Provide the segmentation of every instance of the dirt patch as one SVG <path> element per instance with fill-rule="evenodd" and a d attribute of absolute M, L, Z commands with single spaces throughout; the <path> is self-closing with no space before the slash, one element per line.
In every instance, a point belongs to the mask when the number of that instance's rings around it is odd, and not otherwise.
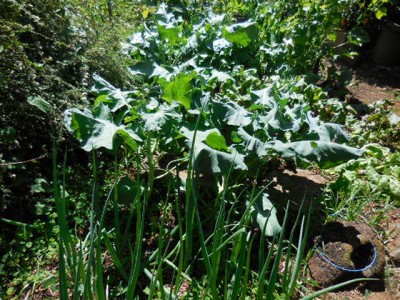
<path fill-rule="evenodd" d="M 395 300 L 399 299 L 390 293 L 386 292 L 377 292 L 365 293 L 358 290 L 354 290 L 352 291 L 346 291 L 335 293 L 331 293 L 327 295 L 322 299 L 327 300 L 367 300 L 365 299 L 372 300 Z"/>
<path fill-rule="evenodd" d="M 329 179 L 316 172 L 310 170 L 294 169 L 296 170 L 281 169 L 272 171 L 267 174 L 267 180 L 271 182 L 268 191 L 272 200 L 276 200 L 282 202 L 290 201 L 296 205 L 300 205 L 303 201 L 308 202 L 319 197 L 322 193 L 322 189 L 329 181 Z"/>
<path fill-rule="evenodd" d="M 381 221 L 379 225 L 382 232 L 384 232 L 385 238 L 385 246 L 387 253 L 387 257 L 389 262 L 392 267 L 400 268 L 400 209 L 394 209 L 387 213 L 385 218 Z M 398 283 L 400 291 L 400 279 Z"/>
<path fill-rule="evenodd" d="M 390 224 L 399 223 L 400 223 L 400 209 L 395 209 L 390 211 L 386 214 L 386 218 L 381 221 L 380 226 L 383 230 L 387 230 L 388 229 Z"/>
<path fill-rule="evenodd" d="M 355 100 L 367 105 L 386 99 L 390 100 L 394 103 L 393 112 L 400 115 L 400 101 L 399 97 L 400 91 L 400 67 L 396 66 L 391 67 L 381 66 L 375 64 L 371 62 L 363 62 L 363 63 L 352 69 L 353 75 L 352 83 L 348 87 L 350 99 Z"/>
<path fill-rule="evenodd" d="M 325 186 L 330 180 L 318 173 L 311 170 L 293 169 L 294 170 L 282 169 L 270 171 L 266 176 L 266 180 L 271 184 L 268 187 L 267 192 L 269 195 L 269 199 L 274 203 L 278 210 L 278 218 L 283 219 L 286 212 L 286 207 L 289 202 L 289 210 L 288 227 L 292 226 L 298 215 L 301 207 L 302 213 L 306 213 L 311 209 L 312 212 L 311 217 L 313 223 L 320 224 L 324 221 L 322 205 L 319 200 Z"/>

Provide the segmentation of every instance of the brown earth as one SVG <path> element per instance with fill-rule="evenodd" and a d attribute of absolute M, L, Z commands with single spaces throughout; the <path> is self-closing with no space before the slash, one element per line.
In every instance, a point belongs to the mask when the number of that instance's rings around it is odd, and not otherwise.
<path fill-rule="evenodd" d="M 348 86 L 349 93 L 348 97 L 353 100 L 357 100 L 364 104 L 368 105 L 377 102 L 377 101 L 387 99 L 393 102 L 393 112 L 400 115 L 400 66 L 391 66 L 393 67 L 380 66 L 371 62 L 364 62 L 359 65 L 351 69 L 353 76 L 350 86 Z"/>

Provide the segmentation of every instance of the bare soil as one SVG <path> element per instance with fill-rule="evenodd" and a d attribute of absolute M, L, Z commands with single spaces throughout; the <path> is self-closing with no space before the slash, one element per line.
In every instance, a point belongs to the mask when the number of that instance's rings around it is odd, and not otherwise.
<path fill-rule="evenodd" d="M 384 66 L 380 66 L 369 61 L 367 61 L 351 69 L 353 73 L 352 82 L 348 88 L 349 92 L 349 96 L 352 100 L 356 100 L 364 104 L 368 105 L 381 100 L 387 99 L 393 102 L 393 112 L 400 115 L 400 66 L 394 66 L 390 67 Z"/>

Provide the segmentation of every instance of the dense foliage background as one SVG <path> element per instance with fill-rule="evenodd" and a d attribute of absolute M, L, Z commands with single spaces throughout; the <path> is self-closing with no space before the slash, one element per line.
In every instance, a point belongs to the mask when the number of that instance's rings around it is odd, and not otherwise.
<path fill-rule="evenodd" d="M 127 2 L 113 3 L 111 12 L 107 8 L 106 3 L 101 4 L 94 1 L 11 1 L 7 0 L 0 3 L 0 108 L 0 214 L 2 222 L 0 257 L 3 257 L 0 268 L 3 275 L 1 285 L 6 291 L 9 279 L 24 271 L 14 269 L 30 261 L 32 252 L 40 251 L 43 256 L 47 251 L 45 246 L 49 241 L 43 240 L 43 234 L 53 236 L 51 228 L 54 224 L 54 209 L 50 186 L 52 176 L 51 157 L 53 139 L 60 141 L 60 147 L 76 152 L 76 147 L 65 131 L 62 121 L 62 113 L 67 107 L 87 105 L 92 82 L 91 75 L 95 71 L 111 81 L 122 86 L 127 86 L 130 81 L 129 75 L 123 63 L 125 57 L 119 54 L 120 42 L 139 17 L 130 18 L 138 5 Z M 77 153 L 74 157 L 76 161 L 86 161 L 84 153 Z M 86 173 L 76 164 L 76 177 Z M 41 245 L 29 252 L 34 239 Z M 129 5 L 130 9 L 126 9 L 125 5 Z"/>

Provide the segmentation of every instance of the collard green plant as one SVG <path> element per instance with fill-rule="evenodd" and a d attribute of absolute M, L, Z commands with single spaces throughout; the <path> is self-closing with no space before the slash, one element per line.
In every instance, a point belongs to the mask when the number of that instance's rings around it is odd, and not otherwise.
<path fill-rule="evenodd" d="M 251 165 L 261 166 L 272 157 L 280 156 L 294 158 L 300 165 L 315 162 L 322 167 L 330 167 L 361 155 L 362 151 L 346 145 L 348 137 L 340 125 L 322 122 L 310 109 L 320 97 L 321 91 L 302 76 L 290 76 L 282 75 L 266 76 L 263 65 L 270 61 L 258 53 L 273 50 L 271 43 L 263 38 L 266 33 L 265 25 L 259 19 L 235 23 L 223 15 L 208 14 L 202 15 L 198 23 L 186 23 L 179 13 L 170 13 L 165 5 L 161 5 L 151 22 L 146 23 L 141 31 L 135 33 L 124 47 L 125 51 L 133 60 L 131 71 L 137 78 L 138 86 L 136 90 L 122 91 L 97 75 L 94 90 L 98 95 L 93 108 L 84 110 L 70 109 L 65 112 L 65 125 L 80 141 L 83 148 L 87 151 L 99 148 L 114 149 L 123 144 L 148 156 L 170 154 L 193 166 L 195 173 L 211 173 L 217 176 L 226 175 L 230 170 L 247 171 Z M 292 74 L 303 71 L 294 65 Z M 277 59 L 276 64 L 285 64 Z"/>

